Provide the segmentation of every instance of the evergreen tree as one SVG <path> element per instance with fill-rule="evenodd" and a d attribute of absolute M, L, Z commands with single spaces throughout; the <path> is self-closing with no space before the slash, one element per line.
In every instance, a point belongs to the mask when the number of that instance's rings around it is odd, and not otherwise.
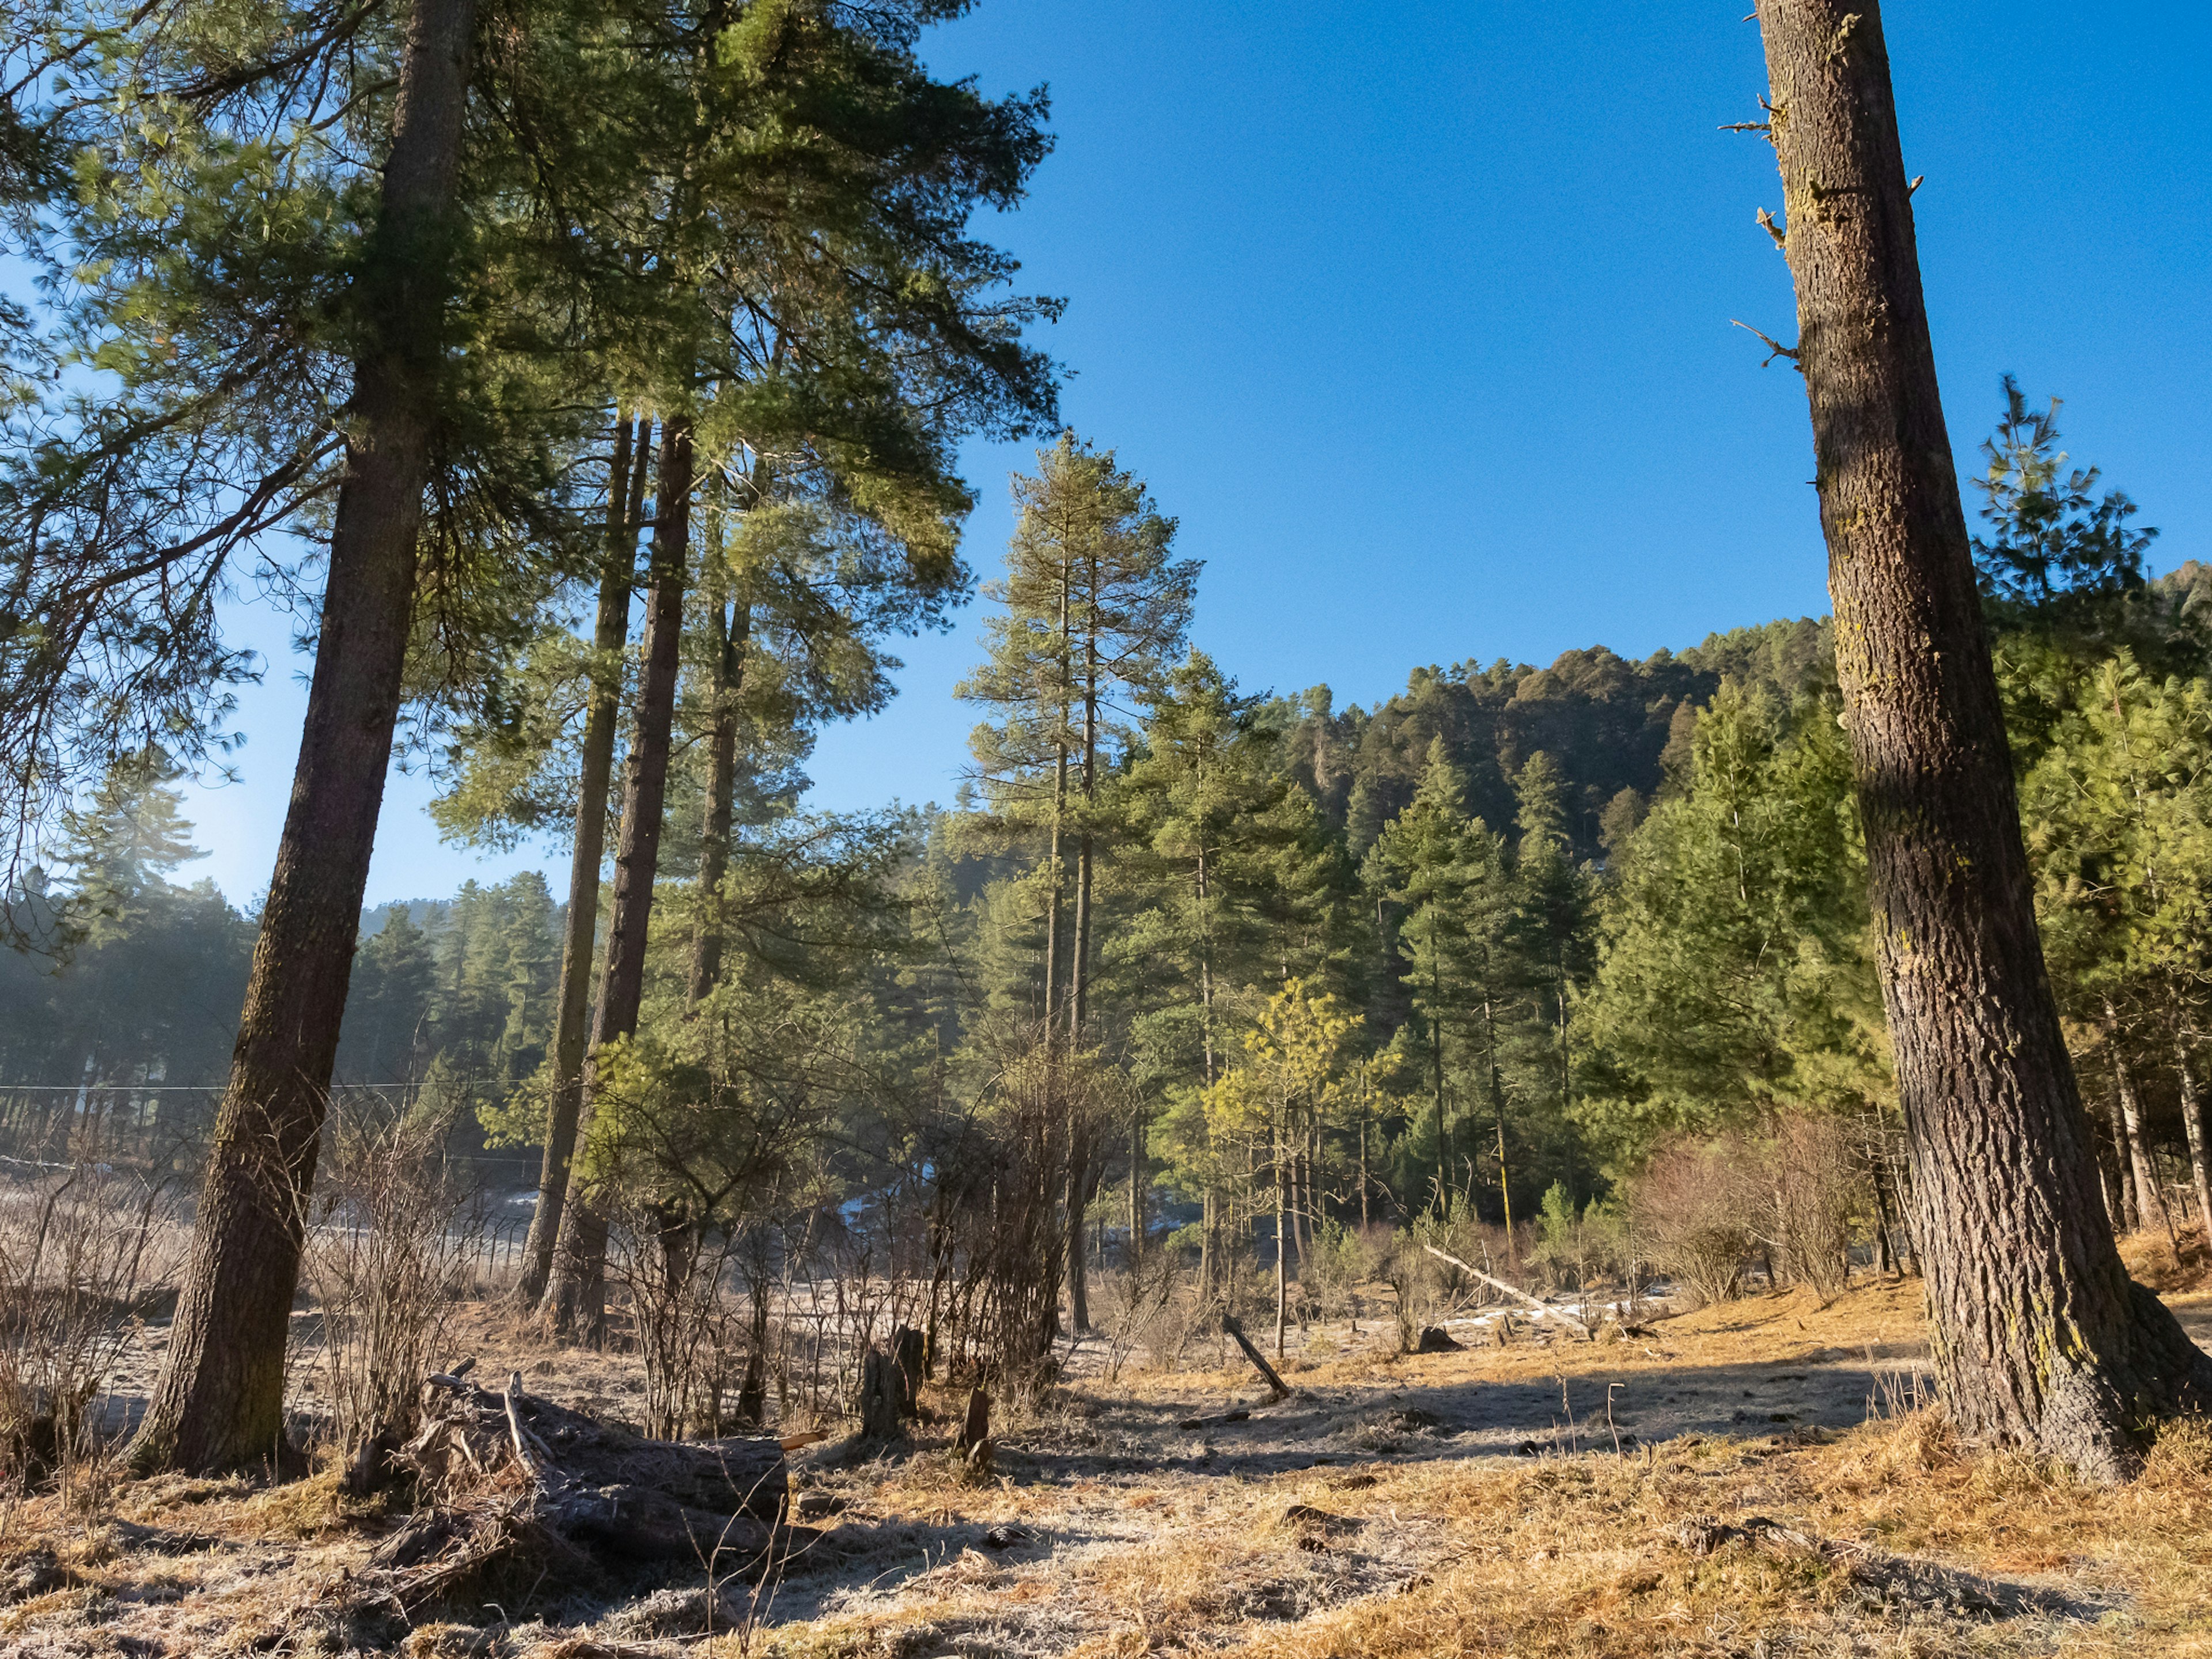
<path fill-rule="evenodd" d="M 1175 526 L 1158 513 L 1141 482 L 1070 433 L 1038 457 L 1038 474 L 1014 482 L 1019 514 L 1004 578 L 986 590 L 1006 611 L 987 624 L 990 658 L 955 694 L 1000 710 L 1000 723 L 980 726 L 970 740 L 997 835 L 1044 841 L 1046 876 L 1045 1009 L 1048 1029 L 1064 1024 L 1071 1046 L 1089 1037 L 1088 988 L 1097 862 L 1115 832 L 1102 808 L 1102 795 L 1135 701 L 1158 684 L 1183 642 L 1199 567 L 1169 556 Z M 1097 1177 L 1091 1149 L 1081 1135 L 1070 1133 L 1066 1211 L 1072 1221 L 1083 1216 Z M 1082 1251 L 1067 1255 L 1073 1319 L 1079 1331 L 1089 1328 Z M 1072 899 L 1073 927 L 1062 921 Z"/>
<path fill-rule="evenodd" d="M 1850 804 L 1848 762 L 1832 711 L 1815 702 L 1787 717 L 1765 696 L 1728 682 L 1698 720 L 1686 792 L 1657 804 L 1609 872 L 1595 983 L 1577 1022 L 1587 1048 L 1585 1079 L 1575 1114 L 1618 1168 L 1632 1165 L 1668 1134 L 1747 1122 L 1782 1104 L 1855 1108 L 1889 1090 L 1866 925 L 1863 869 Z"/>

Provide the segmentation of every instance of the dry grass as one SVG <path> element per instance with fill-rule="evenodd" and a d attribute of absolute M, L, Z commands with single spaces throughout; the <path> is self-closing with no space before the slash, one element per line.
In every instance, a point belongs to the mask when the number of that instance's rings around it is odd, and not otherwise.
<path fill-rule="evenodd" d="M 1002 1430 L 997 1478 L 977 1484 L 943 1454 L 957 1401 L 933 1392 L 942 1421 L 889 1454 L 848 1442 L 800 1455 L 793 1484 L 833 1531 L 739 1634 L 720 1604 L 711 1632 L 641 1617 L 648 1583 L 557 1587 L 526 1609 L 449 1608 L 418 1629 L 347 1601 L 342 1587 L 390 1520 L 340 1498 L 330 1477 L 268 1492 L 239 1482 L 147 1482 L 117 1488 L 106 1516 L 88 1522 L 49 1498 L 16 1510 L 0 1576 L 23 1587 L 0 1613 L 0 1650 L 94 1655 L 376 1649 L 431 1655 L 781 1654 L 791 1658 L 1243 1652 L 1291 1656 L 1789 1655 L 2212 1654 L 2212 1428 L 2187 1423 L 2167 1431 L 2139 1480 L 2122 1490 L 2085 1489 L 2025 1457 L 1968 1451 L 1928 1412 L 1882 1416 L 1925 1358 L 1916 1285 L 1864 1285 L 1824 1307 L 1808 1293 L 1722 1304 L 1659 1324 L 1651 1338 L 1394 1358 L 1339 1329 L 1319 1333 L 1293 1400 L 1270 1409 L 1240 1371 L 1075 1381 Z M 580 1397 L 629 1394 L 571 1353 L 539 1380 Z M 1230 1409 L 1243 1394 L 1250 1418 L 1191 1430 L 1178 1424 Z M 2203 1337 L 2212 1297 L 2179 1303 Z M 1616 1454 L 1601 1407 L 1610 1395 L 1625 1449 Z"/>

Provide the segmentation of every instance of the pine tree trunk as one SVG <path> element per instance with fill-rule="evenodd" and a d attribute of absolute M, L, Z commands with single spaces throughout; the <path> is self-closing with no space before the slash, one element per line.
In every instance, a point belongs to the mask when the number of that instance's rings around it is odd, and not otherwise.
<path fill-rule="evenodd" d="M 1287 1202 L 1287 1172 L 1285 1169 L 1285 1139 L 1279 1124 L 1273 1133 L 1273 1164 L 1275 1211 L 1274 1245 L 1275 1249 L 1276 1331 L 1276 1350 L 1279 1359 L 1285 1356 L 1287 1300 L 1287 1251 L 1285 1232 Z"/>
<path fill-rule="evenodd" d="M 1885 1002 L 1908 1133 L 1914 1218 L 1944 1396 L 1954 1421 L 1971 1436 L 2027 1444 L 2099 1479 L 2124 1475 L 2153 1419 L 2212 1402 L 2212 1367 L 2160 1302 L 2129 1280 L 2099 1209 L 2089 1128 L 2043 965 L 1997 691 L 1981 619 L 1957 478 L 1940 403 L 1877 0 L 1759 0 L 1801 336 L 1797 350 L 1809 398 L 1847 730 L 1854 757 Z"/>
<path fill-rule="evenodd" d="M 2115 1158 L 2118 1188 L 2120 1195 L 2119 1222 L 2124 1234 L 2132 1235 L 2143 1228 L 2146 1220 L 2137 1206 L 2137 1188 L 2132 1176 L 2133 1150 L 2124 1115 L 2115 1097 L 2111 1108 L 2112 1144 Z"/>
<path fill-rule="evenodd" d="M 2124 1121 L 2130 1156 L 2129 1169 L 2132 1176 L 2136 1209 L 2147 1227 L 2154 1219 L 2166 1233 L 2179 1259 L 2179 1245 L 2174 1224 L 2142 1133 L 2141 1108 L 2131 1071 L 2119 1048 L 2117 1025 L 2108 1024 L 2107 1036 L 2115 1077 L 2119 1114 Z"/>
<path fill-rule="evenodd" d="M 1209 1186 L 1201 1195 L 1201 1258 L 1200 1265 L 1200 1294 L 1203 1297 L 1212 1295 L 1215 1281 L 1215 1264 L 1216 1199 L 1212 1188 Z"/>
<path fill-rule="evenodd" d="M 2198 1091 L 2191 1060 L 2193 1034 L 2185 1029 L 2176 1042 L 2176 1060 L 2181 1098 L 2181 1109 L 2196 1193 L 2199 1229 L 2209 1258 L 2212 1260 L 2212 1159 L 2208 1159 L 2208 1136 L 2203 1102 Z"/>
<path fill-rule="evenodd" d="M 538 1193 L 514 1300 L 520 1308 L 535 1308 L 550 1277 L 576 1139 L 611 781 L 635 563 L 636 526 L 641 515 L 652 423 L 641 417 L 635 424 L 618 419 L 609 485 L 608 544 L 598 599 L 591 690 L 580 748 L 579 796 L 552 1049 L 556 1075 Z"/>
<path fill-rule="evenodd" d="M 1098 677 L 1095 633 L 1086 636 L 1086 678 L 1084 690 L 1083 748 L 1079 781 L 1085 815 L 1079 832 L 1073 939 L 1071 954 L 1068 1008 L 1068 1038 L 1071 1054 L 1081 1047 L 1087 1018 L 1087 969 L 1091 939 L 1094 847 L 1091 814 L 1096 805 Z M 1072 1216 L 1083 1214 L 1093 1182 L 1090 1137 L 1078 1130 L 1070 1135 L 1069 1201 Z M 1067 1284 L 1072 1328 L 1079 1333 L 1089 1330 L 1086 1273 L 1080 1250 L 1069 1253 Z M 1094 562 L 1092 591 L 1095 599 L 1097 578 Z"/>
<path fill-rule="evenodd" d="M 335 507 L 317 653 L 292 793 L 259 929 L 227 1090 L 215 1127 L 187 1267 L 163 1366 L 132 1450 L 137 1464 L 204 1470 L 252 1466 L 286 1454 L 282 1419 L 284 1353 L 314 1169 L 399 704 L 416 585 L 416 550 L 449 282 L 444 241 L 461 147 L 476 0 L 418 0 L 407 23 L 391 151 L 362 283 L 373 331 L 356 363 L 344 476 Z"/>
<path fill-rule="evenodd" d="M 641 679 L 630 751 L 626 769 L 616 872 L 600 994 L 584 1071 L 579 1139 L 589 1141 L 599 1054 L 607 1045 L 636 1030 L 642 996 L 646 951 L 671 754 L 688 550 L 693 462 L 690 424 L 680 417 L 664 423 Z M 595 1344 L 604 1337 L 607 1215 L 591 1182 L 580 1170 L 572 1172 L 542 1311 L 555 1332 Z"/>
<path fill-rule="evenodd" d="M 1130 1147 L 1130 1190 L 1129 1210 L 1130 1240 L 1127 1262 L 1133 1276 L 1141 1266 L 1145 1217 L 1144 1190 L 1145 1169 L 1144 1116 L 1141 1109 L 1133 1109 Z"/>
<path fill-rule="evenodd" d="M 719 979 L 725 940 L 720 891 L 732 840 L 737 760 L 738 709 L 752 621 L 751 605 L 741 596 L 736 604 L 733 619 L 718 598 L 712 609 L 710 647 L 714 714 L 708 744 L 708 772 L 696 893 L 697 910 L 687 991 L 687 1006 L 696 1009 Z"/>

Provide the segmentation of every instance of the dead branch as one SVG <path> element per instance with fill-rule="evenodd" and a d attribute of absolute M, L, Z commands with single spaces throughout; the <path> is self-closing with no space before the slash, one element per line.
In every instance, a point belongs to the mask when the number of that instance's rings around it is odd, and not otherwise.
<path fill-rule="evenodd" d="M 1767 366 L 1778 356 L 1788 358 L 1802 368 L 1797 349 L 1785 346 L 1754 327 L 1736 319 L 1731 319 L 1732 325 L 1745 329 L 1753 333 L 1771 349 L 1769 356 L 1762 362 L 1761 368 Z"/>
<path fill-rule="evenodd" d="M 1271 1389 L 1276 1401 L 1287 1398 L 1292 1391 L 1282 1380 L 1244 1333 L 1234 1316 L 1224 1312 L 1222 1320 L 1223 1328 L 1236 1342 L 1247 1358 L 1261 1373 Z"/>
<path fill-rule="evenodd" d="M 1429 1254 L 1468 1273 L 1480 1280 L 1541 1312 L 1575 1330 L 1587 1340 L 1595 1340 L 1594 1335 L 1586 1326 L 1538 1298 L 1501 1279 L 1496 1278 L 1430 1244 L 1424 1243 L 1421 1248 Z"/>

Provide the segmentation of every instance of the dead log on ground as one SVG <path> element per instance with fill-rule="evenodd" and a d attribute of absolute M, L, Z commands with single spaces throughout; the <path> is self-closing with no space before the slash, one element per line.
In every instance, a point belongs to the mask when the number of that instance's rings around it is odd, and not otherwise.
<path fill-rule="evenodd" d="M 1593 1334 L 1584 1324 L 1528 1293 L 1429 1244 L 1424 1243 L 1421 1248 L 1429 1254 L 1468 1273 L 1480 1280 L 1543 1313 L 1575 1330 L 1587 1340 L 1595 1340 Z"/>

